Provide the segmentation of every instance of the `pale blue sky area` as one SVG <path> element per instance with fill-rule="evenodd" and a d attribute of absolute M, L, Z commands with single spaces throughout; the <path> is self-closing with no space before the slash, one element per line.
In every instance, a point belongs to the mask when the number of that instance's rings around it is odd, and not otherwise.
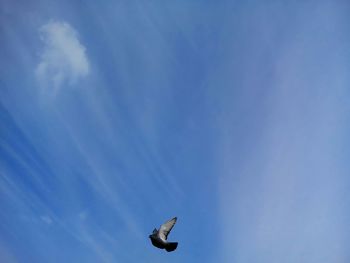
<path fill-rule="evenodd" d="M 21 262 L 152 262 L 293 263 L 350 262 L 349 242 L 350 200 L 350 5 L 345 1 L 248 1 L 132 1 L 49 1 L 0 0 L 0 262 L 10 263 Z M 151 230 L 176 215 L 179 219 L 168 239 L 179 242 L 178 250 L 170 253 L 154 248 L 147 238 Z"/>

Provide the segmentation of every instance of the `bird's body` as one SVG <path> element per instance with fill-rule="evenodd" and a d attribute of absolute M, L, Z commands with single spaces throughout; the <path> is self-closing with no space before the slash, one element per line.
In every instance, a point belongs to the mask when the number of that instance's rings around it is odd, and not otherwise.
<path fill-rule="evenodd" d="M 175 216 L 174 218 L 161 225 L 159 229 L 160 230 L 154 229 L 152 234 L 148 237 L 150 238 L 153 245 L 158 248 L 163 249 L 164 249 L 169 252 L 174 251 L 177 247 L 178 243 L 176 242 L 169 242 L 167 241 L 167 237 L 171 230 L 175 224 L 177 219 Z"/>

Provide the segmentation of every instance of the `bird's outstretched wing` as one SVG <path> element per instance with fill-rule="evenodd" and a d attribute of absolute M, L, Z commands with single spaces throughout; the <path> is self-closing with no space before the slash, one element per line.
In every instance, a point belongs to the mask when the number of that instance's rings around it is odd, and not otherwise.
<path fill-rule="evenodd" d="M 177 220 L 177 217 L 175 217 L 173 218 L 162 225 L 160 227 L 159 232 L 159 236 L 163 241 L 167 240 L 167 237 L 171 230 L 175 224 Z"/>

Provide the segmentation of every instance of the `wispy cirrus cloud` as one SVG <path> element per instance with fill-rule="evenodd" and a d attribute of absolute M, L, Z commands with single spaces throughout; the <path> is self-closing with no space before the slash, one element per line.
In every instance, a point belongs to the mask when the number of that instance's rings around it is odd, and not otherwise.
<path fill-rule="evenodd" d="M 341 99 L 347 95 L 346 83 L 350 82 L 344 70 L 347 66 L 336 55 L 328 54 L 327 50 L 343 50 L 343 45 L 336 36 L 344 30 L 341 7 L 337 5 L 320 5 L 316 7 L 310 5 L 307 10 L 297 5 L 293 7 L 300 23 L 285 21 L 285 36 L 272 44 L 273 36 L 279 32 L 273 20 L 266 19 L 263 26 L 254 22 L 256 33 L 264 36 L 255 50 L 258 53 L 248 53 L 243 57 L 250 64 L 247 68 L 248 75 L 237 75 L 236 80 L 241 78 L 243 88 L 239 93 L 245 95 L 235 102 L 225 101 L 227 114 L 223 115 L 220 140 L 218 168 L 223 179 L 220 188 L 221 200 L 223 249 L 221 253 L 222 262 L 318 262 L 324 259 L 331 262 L 348 262 L 349 256 L 347 248 L 343 245 L 348 238 L 344 231 L 348 216 L 344 208 L 344 185 L 348 184 L 347 171 L 347 163 L 340 156 L 347 139 L 345 122 L 348 106 Z M 262 17 L 282 10 L 274 6 L 257 7 L 256 12 Z M 272 46 L 274 51 L 270 59 L 264 60 L 255 54 L 266 54 Z M 251 42 L 256 40 L 256 36 L 248 35 L 244 41 Z M 230 84 L 230 75 L 220 77 Z M 244 128 L 231 124 L 243 119 L 240 123 Z M 318 39 L 332 39 L 323 44 Z M 262 86 L 265 90 L 263 97 L 259 90 Z M 251 64 L 260 65 L 256 70 Z M 253 114 L 249 111 L 253 108 L 257 111 Z M 330 17 L 326 23 L 324 17 Z M 255 76 L 252 83 L 251 76 Z"/>
<path fill-rule="evenodd" d="M 86 55 L 86 49 L 83 44 L 79 41 L 77 32 L 72 26 L 65 22 L 51 21 L 40 28 L 40 34 L 41 40 L 45 43 L 41 54 L 40 61 L 35 70 L 36 77 L 40 85 L 44 88 L 53 88 L 50 92 L 55 93 L 64 85 L 74 85 L 78 80 L 88 76 L 90 67 L 88 59 Z"/>
<path fill-rule="evenodd" d="M 44 215 L 40 217 L 41 220 L 48 225 L 50 225 L 54 222 L 53 221 L 50 216 L 46 215 Z"/>
<path fill-rule="evenodd" d="M 2 262 L 15 263 L 19 262 L 12 251 L 2 242 L 0 240 L 0 261 Z"/>

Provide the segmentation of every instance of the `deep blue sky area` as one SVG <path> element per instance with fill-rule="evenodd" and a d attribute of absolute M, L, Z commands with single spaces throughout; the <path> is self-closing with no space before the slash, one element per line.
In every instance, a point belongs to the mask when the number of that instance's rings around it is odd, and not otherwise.
<path fill-rule="evenodd" d="M 0 262 L 8 263 L 87 262 L 135 262 L 308 263 L 350 262 L 350 191 L 350 1 L 220 1 L 108 0 L 104 1 L 0 0 Z M 178 250 L 170 253 L 154 248 L 148 238 L 151 230 L 176 215 L 179 219 L 168 239 L 179 242 Z"/>

